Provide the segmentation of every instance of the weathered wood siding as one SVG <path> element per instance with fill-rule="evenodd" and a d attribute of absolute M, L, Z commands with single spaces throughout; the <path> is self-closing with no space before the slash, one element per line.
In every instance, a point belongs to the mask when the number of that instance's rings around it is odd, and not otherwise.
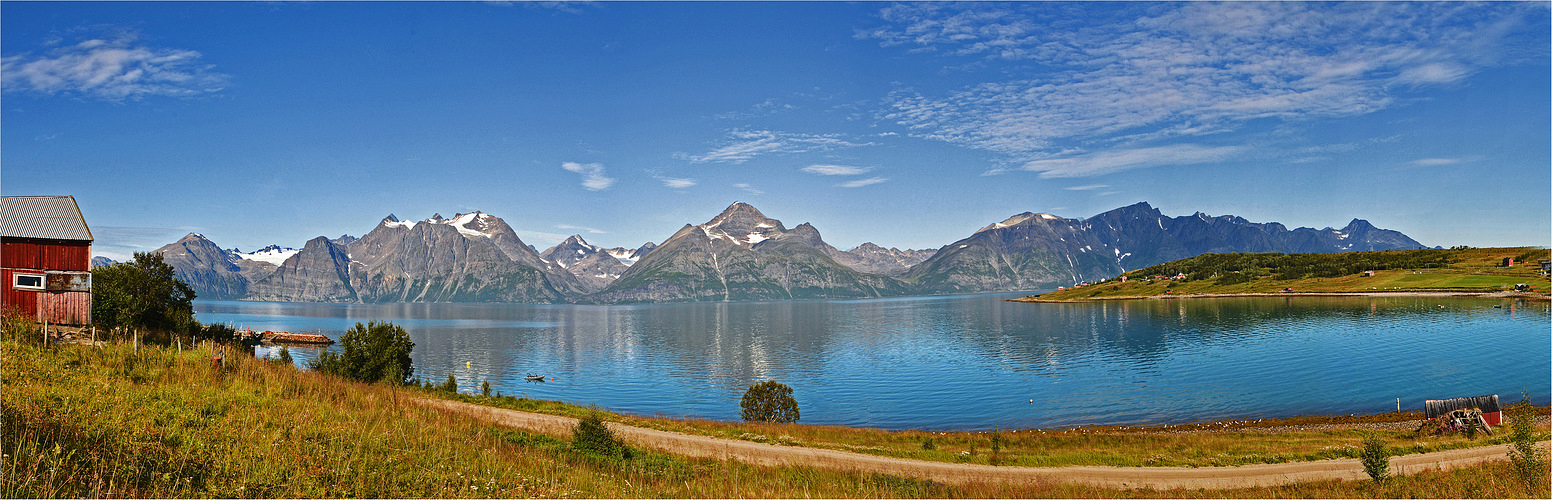
<path fill-rule="evenodd" d="M 52 323 L 79 325 L 90 324 L 91 291 L 49 292 L 14 288 L 13 274 L 18 273 L 47 275 L 49 271 L 90 272 L 91 241 L 46 240 L 7 238 L 0 242 L 0 283 L 0 308 L 23 312 L 40 322 L 46 320 Z"/>

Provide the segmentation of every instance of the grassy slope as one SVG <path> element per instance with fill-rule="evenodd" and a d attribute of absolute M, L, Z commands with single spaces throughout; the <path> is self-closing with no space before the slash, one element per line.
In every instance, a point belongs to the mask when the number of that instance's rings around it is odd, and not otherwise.
<path fill-rule="evenodd" d="M 1359 482 L 1326 482 L 1267 489 L 1194 491 L 1119 491 L 1061 485 L 944 485 L 907 478 L 828 471 L 801 467 L 765 467 L 644 452 L 622 461 L 573 452 L 565 439 L 487 426 L 402 401 L 406 390 L 352 383 L 259 360 L 237 358 L 225 372 L 209 366 L 209 350 L 143 347 L 138 355 L 129 346 L 44 348 L 8 339 L 0 343 L 4 458 L 0 460 L 0 495 L 7 497 L 322 497 L 532 497 L 891 497 L 1328 496 L 1546 496 L 1546 491 L 1522 489 L 1500 465 L 1403 479 L 1382 487 Z M 1085 431 L 1056 436 L 1008 434 L 1004 454 L 1015 458 L 1045 446 L 1054 450 L 1050 463 L 1109 463 L 1112 455 L 1134 455 L 1147 449 L 1172 450 L 1180 456 L 1255 453 L 1254 447 L 1349 447 L 1346 433 L 1317 433 L 1272 438 L 1258 445 L 1236 445 L 1250 435 L 1218 434 L 1205 441 L 1175 440 L 1169 436 L 1103 435 Z M 863 447 L 920 446 L 918 434 L 810 426 L 770 426 L 662 420 L 656 426 L 683 425 L 702 432 L 783 433 L 799 439 L 854 441 Z M 984 433 L 937 434 L 939 453 L 953 453 L 961 440 L 986 439 Z M 516 400 L 516 404 L 562 413 L 587 411 L 572 406 Z"/>
<path fill-rule="evenodd" d="M 1364 436 L 1373 433 L 1386 439 L 1393 455 L 1431 452 L 1507 442 L 1503 433 L 1471 440 L 1459 435 L 1419 438 L 1411 431 L 1370 431 L 1346 428 L 1343 424 L 1412 421 L 1423 418 L 1419 411 L 1356 417 L 1302 417 L 1245 421 L 1241 420 L 1157 427 L 1100 427 L 1006 430 L 996 433 L 999 444 L 997 464 L 1035 467 L 1084 466 L 1226 466 L 1320 460 L 1335 458 L 1357 458 Z M 877 429 L 793 424 L 771 424 L 604 414 L 605 419 L 630 425 L 682 433 L 787 445 L 830 449 L 884 456 L 943 462 L 991 464 L 993 432 L 933 431 L 889 431 Z M 486 397 L 427 392 L 434 396 L 497 407 L 552 414 L 579 417 L 592 410 L 562 403 L 512 398 Z M 1318 426 L 1318 430 L 1287 432 L 1261 432 L 1259 428 L 1294 425 Z M 1531 410 L 1546 413 L 1545 407 Z"/>
<path fill-rule="evenodd" d="M 1291 280 L 1278 280 L 1266 277 L 1239 284 L 1221 285 L 1211 279 L 1195 280 L 1133 280 L 1123 283 L 1114 280 L 1037 295 L 1040 300 L 1078 300 L 1098 298 L 1140 297 L 1165 295 L 1198 294 L 1276 293 L 1290 287 L 1296 292 L 1378 292 L 1433 291 L 1487 292 L 1505 290 L 1522 283 L 1536 287 L 1540 293 L 1545 293 L 1552 285 L 1548 278 L 1541 275 L 1538 266 L 1534 263 L 1506 268 L 1497 266 L 1503 258 L 1519 256 L 1533 249 L 1523 248 L 1475 248 L 1457 251 L 1456 260 L 1448 268 L 1432 269 L 1380 270 L 1372 278 L 1355 274 L 1333 278 L 1306 278 Z"/>

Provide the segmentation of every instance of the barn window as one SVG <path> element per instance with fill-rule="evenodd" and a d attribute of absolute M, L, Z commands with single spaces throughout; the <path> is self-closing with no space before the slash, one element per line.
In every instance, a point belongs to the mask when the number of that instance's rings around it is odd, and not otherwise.
<path fill-rule="evenodd" d="M 13 285 L 15 289 L 40 290 L 44 289 L 44 275 L 32 274 L 13 274 Z"/>

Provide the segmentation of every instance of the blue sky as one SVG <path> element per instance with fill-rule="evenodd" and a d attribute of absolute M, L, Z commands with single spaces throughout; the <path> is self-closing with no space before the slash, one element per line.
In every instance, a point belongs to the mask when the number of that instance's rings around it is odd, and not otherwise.
<path fill-rule="evenodd" d="M 199 231 L 224 247 L 298 246 L 315 235 L 363 234 L 389 213 L 411 220 L 478 209 L 502 217 L 541 250 L 576 232 L 598 245 L 632 247 L 666 238 L 685 223 L 703 223 L 733 201 L 746 201 L 790 226 L 809 221 L 842 250 L 867 241 L 902 248 L 936 248 L 1017 213 L 1032 211 L 1079 218 L 1145 200 L 1172 217 L 1199 212 L 1320 228 L 1363 218 L 1432 245 L 1548 245 L 1552 235 L 1552 91 L 1547 3 L 1184 3 L 397 3 L 118 3 L 0 2 L 0 192 L 6 195 L 75 194 L 98 239 L 95 252 L 118 259 Z"/>

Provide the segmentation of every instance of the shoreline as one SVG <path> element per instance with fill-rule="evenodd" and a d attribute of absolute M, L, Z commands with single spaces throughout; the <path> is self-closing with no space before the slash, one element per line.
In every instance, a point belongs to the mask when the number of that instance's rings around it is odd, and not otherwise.
<path fill-rule="evenodd" d="M 1546 295 L 1523 292 L 1504 291 L 1492 292 L 1414 291 L 1373 291 L 1371 292 L 1254 292 L 1220 293 L 1168 294 L 1141 296 L 1117 296 L 1064 299 L 1040 299 L 1038 295 L 1006 300 L 1010 302 L 1035 303 L 1074 303 L 1113 300 L 1151 300 L 1250 297 L 1455 297 L 1478 298 L 1516 298 L 1541 301 L 1552 301 L 1552 295 Z"/>

